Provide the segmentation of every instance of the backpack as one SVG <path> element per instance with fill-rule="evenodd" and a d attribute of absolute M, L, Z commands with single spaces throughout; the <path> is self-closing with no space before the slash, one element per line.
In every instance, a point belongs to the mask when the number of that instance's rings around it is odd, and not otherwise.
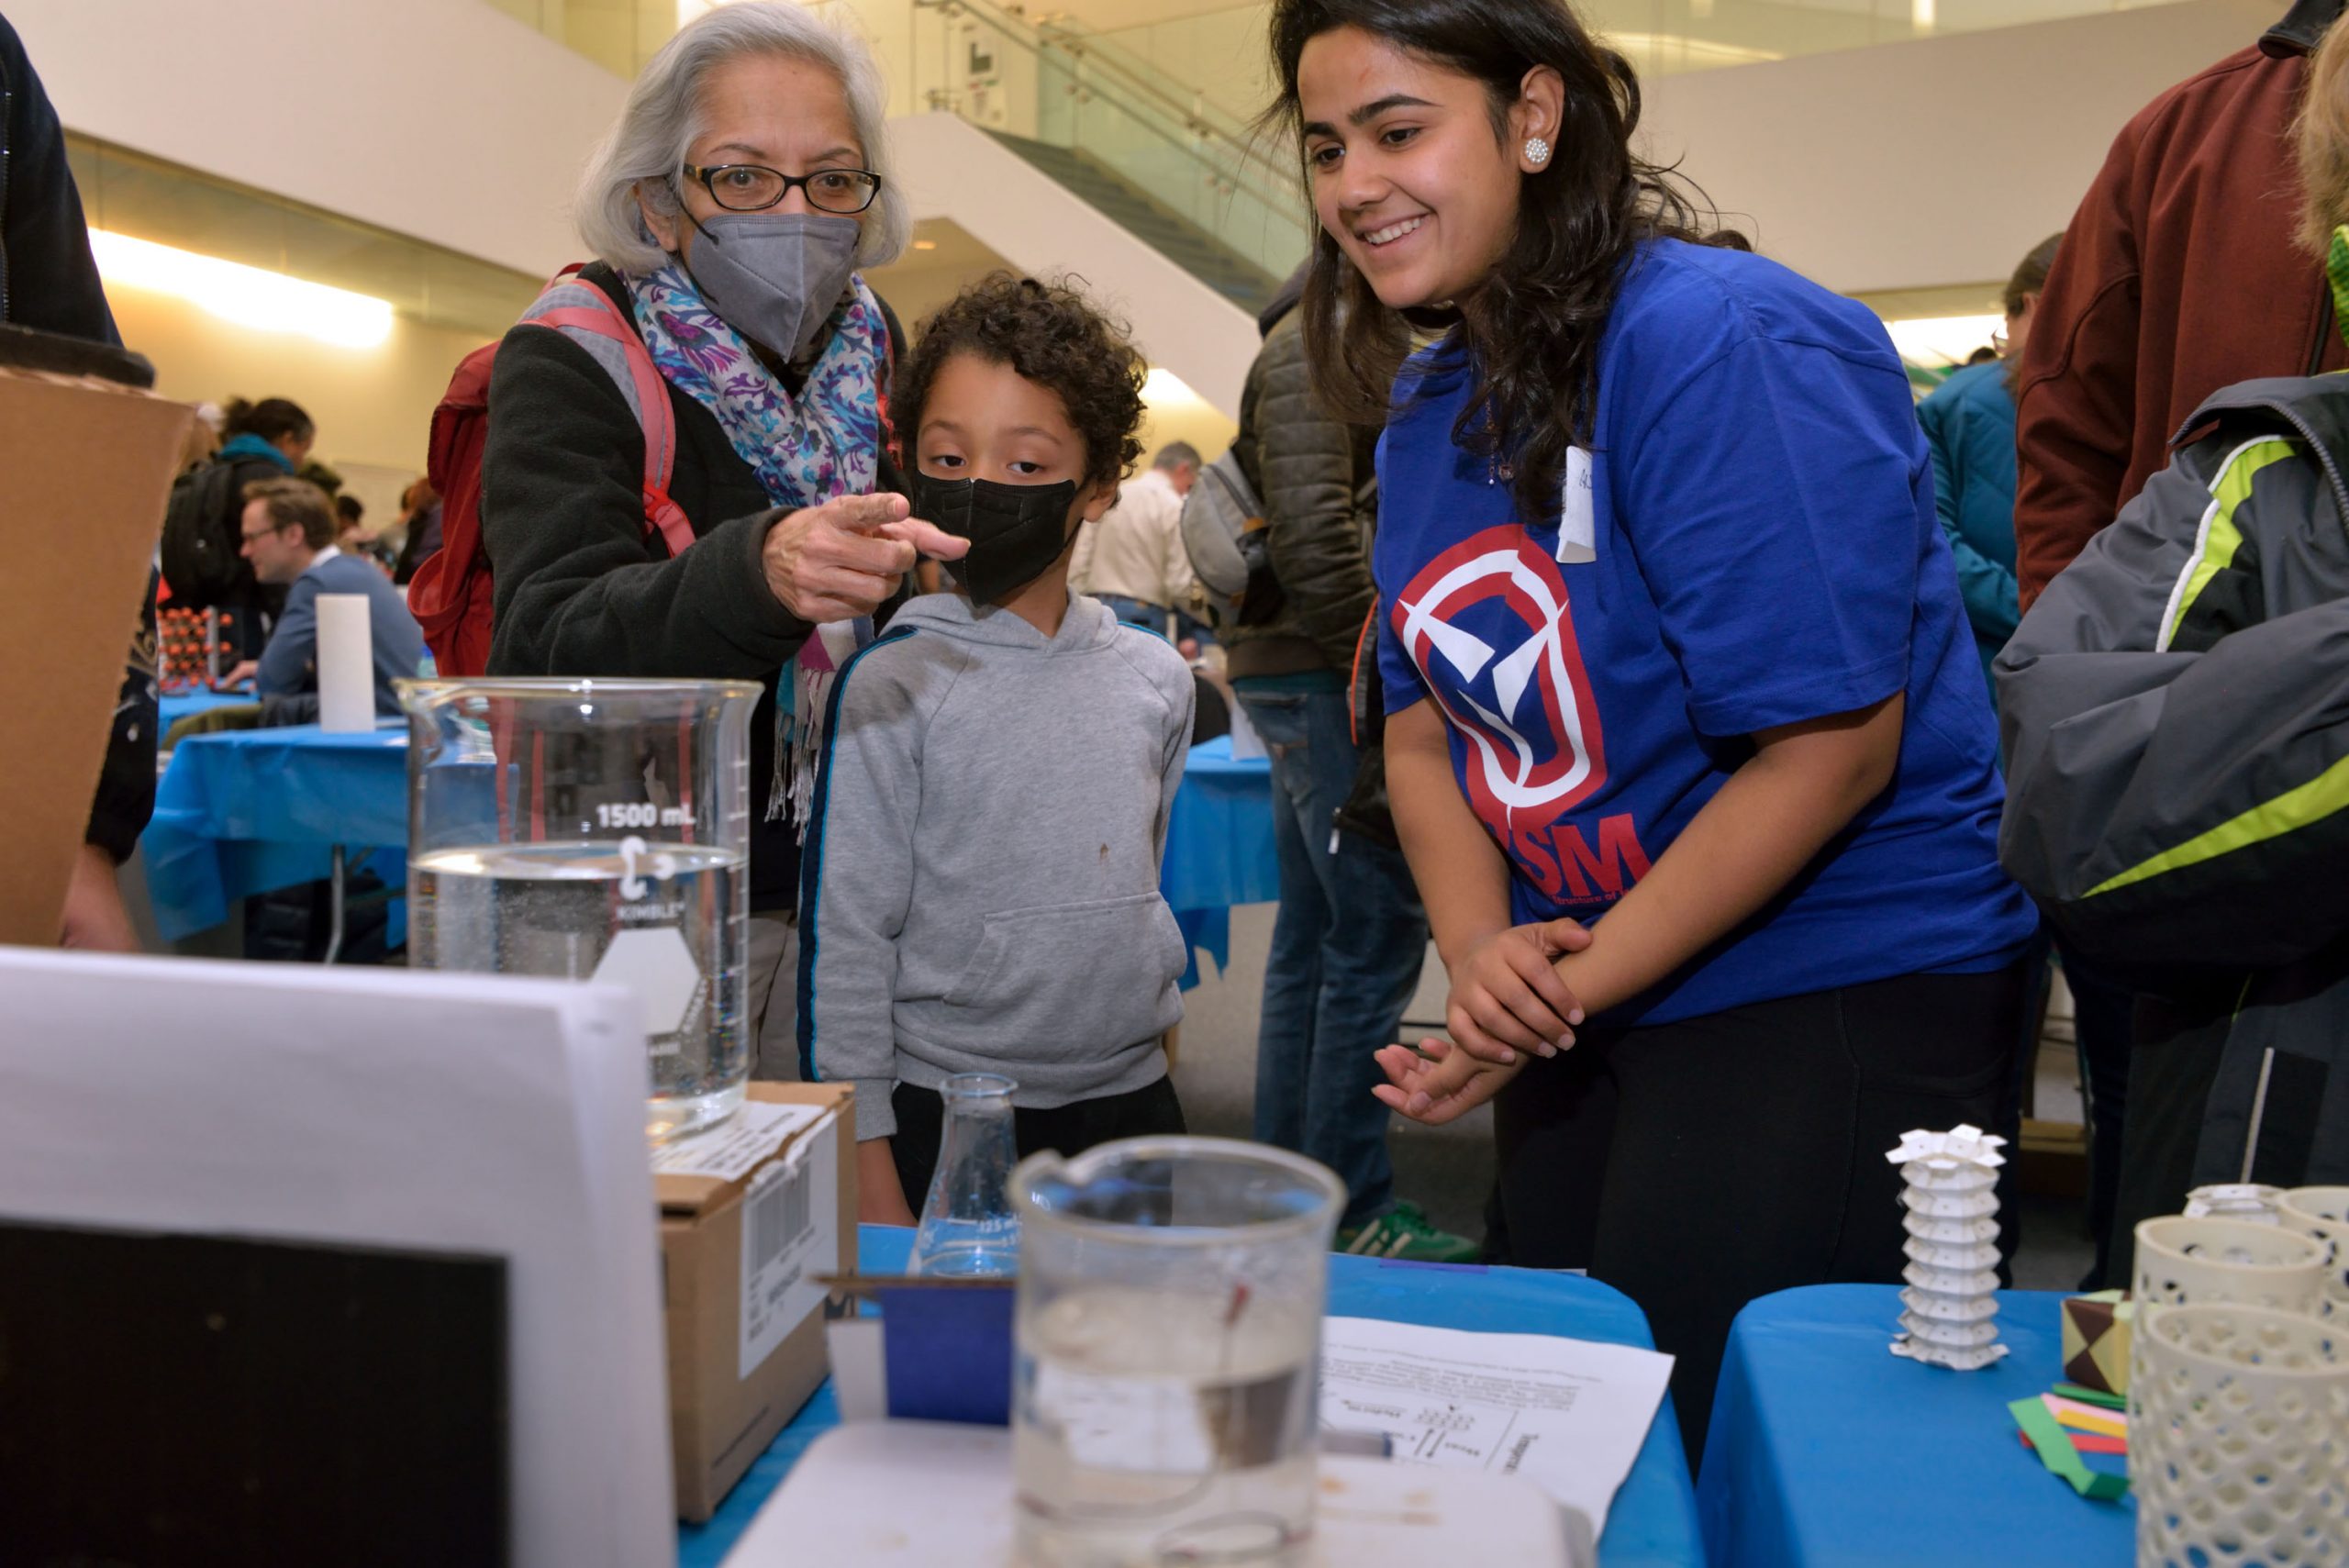
<path fill-rule="evenodd" d="M 1205 591 L 1208 617 L 1216 631 L 1264 623 L 1280 613 L 1286 596 L 1271 567 L 1264 506 L 1241 468 L 1235 451 L 1230 450 L 1203 467 L 1182 505 L 1179 527 L 1192 571 Z"/>
<path fill-rule="evenodd" d="M 160 566 L 173 606 L 199 611 L 230 602 L 244 581 L 235 462 L 215 460 L 180 475 L 173 483 L 167 506 L 160 546 Z"/>
<path fill-rule="evenodd" d="M 469 678 L 485 674 L 491 648 L 494 585 L 491 563 L 482 548 L 480 525 L 481 468 L 486 432 L 488 390 L 497 343 L 474 350 L 460 363 L 431 418 L 427 474 L 442 503 L 442 547 L 418 565 L 410 584 L 408 605 L 434 657 L 436 673 L 442 677 Z M 691 545 L 696 537 L 688 520 L 667 494 L 674 460 L 675 421 L 665 384 L 631 321 L 599 286 L 573 282 L 575 264 L 550 282 L 540 299 L 562 290 L 566 301 L 525 317 L 523 324 L 584 332 L 619 348 L 646 438 L 642 500 L 647 538 L 658 531 L 674 557 Z"/>

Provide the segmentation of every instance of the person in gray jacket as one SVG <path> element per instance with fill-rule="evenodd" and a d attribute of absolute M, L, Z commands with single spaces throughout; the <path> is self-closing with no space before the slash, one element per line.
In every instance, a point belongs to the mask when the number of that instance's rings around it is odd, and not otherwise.
<path fill-rule="evenodd" d="M 1107 1139 L 1185 1129 L 1161 1039 L 1179 1019 L 1186 947 L 1158 887 L 1161 859 L 1189 742 L 1195 686 L 1188 667 L 1161 636 L 1119 622 L 1104 605 L 1068 589 L 1070 550 L 1080 524 L 1105 512 L 1134 456 L 1143 366 L 1121 332 L 1069 289 L 999 274 L 967 290 L 927 322 L 898 375 L 893 406 L 912 462 L 916 512 L 972 543 L 963 560 L 947 564 L 959 591 L 915 598 L 842 670 L 829 704 L 823 766 L 803 860 L 799 1030 L 805 1076 L 855 1084 L 863 1218 L 907 1224 L 931 1183 L 944 1118 L 941 1087 L 952 1075 L 985 1071 L 1011 1076 L 1018 1147 L 1075 1152 Z"/>
<path fill-rule="evenodd" d="M 2202 430 L 2041 597 L 1996 663 L 2009 761 L 2001 858 L 2074 944 L 2143 976 L 2114 1238 L 2126 1237 L 2136 1221 L 2183 1209 L 2188 1188 L 2226 1180 L 2299 1185 L 2349 1181 L 2349 385 L 2324 378 L 2243 382 L 2204 403 L 2190 428 Z"/>
<path fill-rule="evenodd" d="M 2349 384 L 2329 375 L 2247 381 L 2215 393 L 2179 430 L 2169 464 L 2043 593 L 1994 665 L 2009 767 L 2000 858 L 2063 933 L 2093 957 L 2132 969 L 2141 981 L 2109 1286 L 2121 1283 L 2134 1222 L 2179 1210 L 2191 1186 L 2243 1180 L 2286 1186 L 2349 1183 Z M 2306 200 L 2301 242 L 2325 260 L 2337 328 L 2349 326 L 2349 35 L 2336 29 L 2311 61 L 2296 151 Z"/>
<path fill-rule="evenodd" d="M 2073 943 L 2142 979 L 2112 1253 L 2124 1264 L 2134 1222 L 2181 1209 L 2190 1186 L 2246 1180 L 2285 1186 L 2349 1182 L 2349 384 L 2322 377 L 2249 382 L 2220 392 L 2193 417 L 2194 439 L 2043 594 L 1996 663 L 2010 769 L 2000 858 Z"/>

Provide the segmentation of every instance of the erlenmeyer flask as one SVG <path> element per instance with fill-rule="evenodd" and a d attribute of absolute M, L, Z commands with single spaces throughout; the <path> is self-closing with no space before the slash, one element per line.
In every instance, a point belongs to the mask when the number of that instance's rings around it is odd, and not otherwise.
<path fill-rule="evenodd" d="M 940 1157 L 920 1216 L 909 1267 L 911 1274 L 932 1276 L 1011 1276 L 1018 1269 L 1019 1223 L 1009 1200 L 1008 1183 L 1015 1158 L 1013 1095 L 1017 1083 L 1000 1074 L 969 1073 L 951 1076 L 940 1086 L 945 1110 Z"/>

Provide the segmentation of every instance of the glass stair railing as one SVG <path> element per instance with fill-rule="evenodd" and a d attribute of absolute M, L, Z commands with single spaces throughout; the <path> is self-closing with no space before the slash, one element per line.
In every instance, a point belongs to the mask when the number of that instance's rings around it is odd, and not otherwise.
<path fill-rule="evenodd" d="M 1253 118 L 1229 106 L 1235 96 L 1259 109 L 1273 92 L 1268 83 L 1251 86 L 1252 73 L 1236 66 L 1232 77 L 1211 93 L 1207 83 L 1188 79 L 1168 65 L 1131 48 L 1129 41 L 1069 15 L 1036 18 L 1035 28 L 1043 46 L 1071 56 L 1090 58 L 1097 70 L 1135 94 L 1145 95 L 1182 115 L 1199 132 L 1241 149 L 1243 157 L 1257 158 L 1258 139 Z M 1250 43 L 1261 49 L 1264 6 L 1237 8 L 1260 24 L 1250 29 Z M 1265 172 L 1278 182 L 1293 178 L 1294 169 L 1267 167 Z"/>
<path fill-rule="evenodd" d="M 1268 302 L 1282 279 L 1219 241 L 1212 234 L 1163 206 L 1111 171 L 1089 159 L 1082 151 L 991 129 L 988 135 L 1219 294 L 1253 315 Z"/>
<path fill-rule="evenodd" d="M 1309 231 L 1296 175 L 1227 114 L 1203 105 L 1197 93 L 1064 26 L 1041 25 L 981 0 L 914 0 L 910 71 L 917 106 L 952 110 L 1229 300 L 1252 314 L 1264 306 L 1307 252 Z M 874 5 L 855 6 L 871 26 Z"/>

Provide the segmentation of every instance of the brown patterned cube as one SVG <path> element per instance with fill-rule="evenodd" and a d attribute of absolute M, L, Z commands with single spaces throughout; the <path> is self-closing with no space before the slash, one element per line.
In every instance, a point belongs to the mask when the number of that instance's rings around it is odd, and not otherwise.
<path fill-rule="evenodd" d="M 2123 1290 L 2110 1290 L 2065 1298 L 2061 1304 L 2063 1367 L 2065 1379 L 2085 1387 L 2122 1396 L 2128 1390 L 2133 1304 Z"/>

